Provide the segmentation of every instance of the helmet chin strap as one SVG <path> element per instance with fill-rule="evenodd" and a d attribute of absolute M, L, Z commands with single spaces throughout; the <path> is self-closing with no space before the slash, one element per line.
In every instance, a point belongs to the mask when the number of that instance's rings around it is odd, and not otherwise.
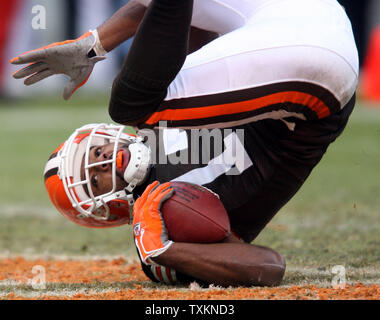
<path fill-rule="evenodd" d="M 132 143 L 128 148 L 130 152 L 130 160 L 128 165 L 124 173 L 124 179 L 128 184 L 125 189 L 131 193 L 136 186 L 141 185 L 144 181 L 148 173 L 150 167 L 151 161 L 151 149 L 141 142 Z"/>
<path fill-rule="evenodd" d="M 115 193 L 114 194 L 104 198 L 104 202 L 106 203 L 113 200 L 118 199 L 122 199 L 128 202 L 128 203 L 130 218 L 129 224 L 131 224 L 133 220 L 133 208 L 135 201 L 133 194 L 128 192 L 124 189 Z M 106 218 L 99 218 L 95 215 L 91 216 L 97 219 L 102 219 L 106 220 L 110 217 L 108 211 L 105 217 Z M 101 204 L 100 208 L 104 207 Z"/>

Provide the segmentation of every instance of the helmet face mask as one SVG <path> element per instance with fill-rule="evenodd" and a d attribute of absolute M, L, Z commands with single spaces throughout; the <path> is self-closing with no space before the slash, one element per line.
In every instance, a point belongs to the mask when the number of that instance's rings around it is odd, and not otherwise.
<path fill-rule="evenodd" d="M 53 203 L 62 214 L 77 224 L 89 227 L 111 227 L 124 224 L 131 223 L 134 199 L 132 192 L 134 188 L 145 180 L 150 167 L 150 149 L 144 145 L 141 137 L 124 133 L 125 127 L 111 124 L 90 124 L 75 130 L 68 140 L 56 150 L 55 157 L 50 159 L 45 168 L 45 185 Z M 110 166 L 112 181 L 110 190 L 101 194 L 94 194 L 90 179 L 90 170 L 98 166 Z M 131 158 L 125 171 L 124 178 L 126 187 L 120 190 L 117 184 L 117 153 L 121 146 L 127 146 L 131 154 Z M 90 162 L 90 152 L 92 147 L 108 145 L 113 143 L 113 151 L 110 157 L 98 162 Z M 57 171 L 54 179 L 47 175 L 56 165 Z M 137 151 L 139 156 L 136 156 Z"/>

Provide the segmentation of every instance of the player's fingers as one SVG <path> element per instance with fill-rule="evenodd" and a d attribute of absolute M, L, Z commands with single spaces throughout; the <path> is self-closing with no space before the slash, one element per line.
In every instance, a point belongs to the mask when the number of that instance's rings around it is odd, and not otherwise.
<path fill-rule="evenodd" d="M 133 209 L 134 219 L 136 214 L 140 213 L 141 209 L 144 205 L 146 201 L 147 197 L 147 194 L 144 193 L 147 191 L 143 191 L 145 192 L 135 201 L 134 207 L 133 205 Z"/>
<path fill-rule="evenodd" d="M 147 186 L 147 187 L 141 196 L 136 200 L 133 210 L 134 208 L 134 222 L 136 217 L 137 220 L 139 218 L 135 216 L 140 213 L 141 206 L 142 207 L 145 203 L 147 198 L 152 189 L 154 189 L 159 183 L 158 181 L 154 181 L 154 182 Z"/>
<path fill-rule="evenodd" d="M 40 72 L 40 71 L 48 69 L 48 65 L 46 63 L 42 62 L 36 62 L 38 63 L 33 63 L 17 71 L 13 74 L 13 76 L 15 79 L 19 79 L 32 75 L 32 74 Z"/>
<path fill-rule="evenodd" d="M 133 218 L 132 222 L 133 224 L 139 212 L 139 210 L 141 206 L 141 200 L 139 197 L 135 202 L 133 206 Z"/>
<path fill-rule="evenodd" d="M 174 193 L 174 189 L 170 187 L 171 188 L 169 188 L 165 190 L 154 200 L 155 204 L 156 205 L 157 205 L 159 210 L 164 202 L 170 198 Z"/>
<path fill-rule="evenodd" d="M 141 198 L 146 199 L 152 191 L 153 190 L 159 185 L 159 182 L 157 181 L 155 181 L 149 185 L 148 186 L 145 190 L 144 193 L 143 193 Z"/>
<path fill-rule="evenodd" d="M 21 64 L 38 61 L 43 60 L 47 57 L 47 55 L 52 53 L 52 48 L 56 48 L 56 47 L 64 45 L 73 43 L 77 41 L 91 36 L 93 34 L 90 32 L 88 32 L 83 35 L 77 39 L 72 40 L 68 40 L 60 42 L 55 42 L 43 47 L 34 50 L 28 51 L 18 56 L 11 59 L 9 63 L 16 64 Z"/>
<path fill-rule="evenodd" d="M 161 207 L 163 202 L 169 198 L 171 197 L 174 192 L 174 190 L 170 185 L 170 183 L 169 183 L 165 185 L 160 185 L 159 189 L 155 190 L 151 195 L 151 208 L 154 212 L 157 208 L 160 209 Z"/>
<path fill-rule="evenodd" d="M 44 60 L 46 57 L 46 50 L 45 48 L 42 48 L 38 49 L 27 52 L 12 59 L 9 61 L 13 64 L 23 64 L 31 62 L 35 62 L 37 61 Z"/>
<path fill-rule="evenodd" d="M 71 80 L 66 86 L 64 89 L 63 94 L 63 99 L 66 100 L 70 99 L 70 98 L 78 86 L 76 81 L 75 80 Z"/>
<path fill-rule="evenodd" d="M 70 99 L 74 92 L 86 83 L 91 74 L 92 70 L 89 70 L 89 73 L 86 75 L 76 79 L 72 79 L 67 85 L 64 89 L 63 94 L 63 99 L 66 100 Z"/>
<path fill-rule="evenodd" d="M 25 79 L 24 84 L 28 86 L 40 81 L 54 74 L 54 72 L 48 69 L 46 69 L 36 73 L 29 77 Z"/>
<path fill-rule="evenodd" d="M 161 192 L 166 189 L 170 187 L 170 182 L 167 182 L 163 183 L 159 185 L 150 192 L 150 196 L 153 198 L 157 197 L 159 194 Z"/>
<path fill-rule="evenodd" d="M 159 196 L 160 193 L 164 190 L 170 187 L 170 182 L 166 182 L 166 183 L 161 184 L 154 189 L 149 196 L 152 199 L 154 199 Z"/>

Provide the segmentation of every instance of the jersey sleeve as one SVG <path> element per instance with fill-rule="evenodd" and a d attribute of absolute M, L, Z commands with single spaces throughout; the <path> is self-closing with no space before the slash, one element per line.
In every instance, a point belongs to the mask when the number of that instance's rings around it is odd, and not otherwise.
<path fill-rule="evenodd" d="M 142 269 L 144 273 L 151 281 L 168 285 L 187 285 L 192 282 L 196 282 L 202 286 L 207 285 L 203 281 L 187 275 L 182 273 L 178 272 L 172 268 L 167 267 L 160 265 L 147 265 L 142 262 L 140 256 L 139 257 Z"/>

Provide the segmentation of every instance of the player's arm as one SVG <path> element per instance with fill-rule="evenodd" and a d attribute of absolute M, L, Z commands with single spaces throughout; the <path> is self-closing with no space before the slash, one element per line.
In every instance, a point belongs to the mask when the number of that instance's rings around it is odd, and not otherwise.
<path fill-rule="evenodd" d="M 107 52 L 109 52 L 118 46 L 122 43 L 134 36 L 139 25 L 145 13 L 146 9 L 143 5 L 134 0 L 130 0 L 129 2 L 117 11 L 114 15 L 101 25 L 97 29 L 99 36 L 100 41 Z"/>
<path fill-rule="evenodd" d="M 207 283 L 228 286 L 250 286 L 254 285 L 267 286 L 279 285 L 285 272 L 285 263 L 283 258 L 276 252 L 268 248 L 244 243 L 231 236 L 222 243 L 209 244 L 175 243 L 169 240 L 160 210 L 162 203 L 174 193 L 169 183 L 159 185 L 157 181 L 148 186 L 142 196 L 135 202 L 134 209 L 133 227 L 136 246 L 142 261 L 147 264 L 156 263 L 201 280 Z"/>
<path fill-rule="evenodd" d="M 275 286 L 281 283 L 285 270 L 285 263 L 283 258 L 276 252 L 268 248 L 249 244 L 241 242 L 230 242 L 228 238 L 228 242 L 211 244 L 175 243 L 167 250 L 160 255 L 152 259 L 155 263 L 171 268 L 205 282 L 223 286 Z"/>
<path fill-rule="evenodd" d="M 99 35 L 100 41 L 107 52 L 111 51 L 120 44 L 134 36 L 139 25 L 146 11 L 146 7 L 134 0 L 130 0 L 127 4 L 120 9 L 109 19 L 97 28 Z M 219 36 L 217 33 L 201 29 L 195 27 L 191 27 L 190 33 L 188 53 L 189 54 L 199 49 L 206 44 L 214 40 Z"/>
<path fill-rule="evenodd" d="M 120 44 L 134 36 L 146 12 L 146 8 L 135 0 L 131 0 L 119 10 L 110 18 L 96 29 L 89 31 L 77 39 L 54 43 L 44 47 L 24 53 L 12 59 L 10 63 L 19 65 L 26 64 L 28 65 L 13 74 L 14 79 L 20 79 L 25 78 L 24 85 L 32 85 L 46 78 L 56 74 L 66 74 L 71 80 L 64 89 L 63 96 L 65 100 L 69 99 L 76 90 L 86 83 L 94 67 L 95 63 L 106 58 L 106 53 L 112 50 Z M 215 33 L 195 28 L 191 28 L 189 49 L 184 51 L 185 54 L 195 51 L 207 43 L 219 36 Z M 153 54 L 157 51 L 153 44 L 153 51 L 150 45 L 149 36 L 148 40 L 142 48 L 133 56 L 141 56 L 140 60 L 144 62 L 152 59 L 149 55 L 147 60 L 143 58 L 145 54 Z M 162 62 L 159 57 L 153 61 L 157 65 L 161 65 Z M 138 100 L 134 95 L 129 95 L 131 100 Z M 163 64 L 163 70 L 167 70 L 167 64 Z M 176 46 L 176 41 L 170 41 L 169 47 L 173 43 Z M 153 32 L 160 33 L 160 29 Z M 127 65 L 124 69 L 130 68 Z M 155 40 L 160 39 L 157 36 Z"/>
<path fill-rule="evenodd" d="M 14 73 L 13 77 L 17 79 L 26 78 L 24 81 L 25 85 L 31 85 L 55 74 L 65 74 L 70 78 L 70 82 L 66 86 L 63 93 L 63 97 L 66 101 L 80 87 L 86 83 L 97 61 L 106 59 L 105 54 L 134 35 L 145 12 L 146 8 L 142 5 L 132 0 L 120 9 L 108 20 L 96 29 L 87 32 L 77 39 L 54 43 L 49 45 L 35 50 L 29 51 L 14 58 L 10 62 L 18 65 L 27 64 L 27 66 Z"/>

